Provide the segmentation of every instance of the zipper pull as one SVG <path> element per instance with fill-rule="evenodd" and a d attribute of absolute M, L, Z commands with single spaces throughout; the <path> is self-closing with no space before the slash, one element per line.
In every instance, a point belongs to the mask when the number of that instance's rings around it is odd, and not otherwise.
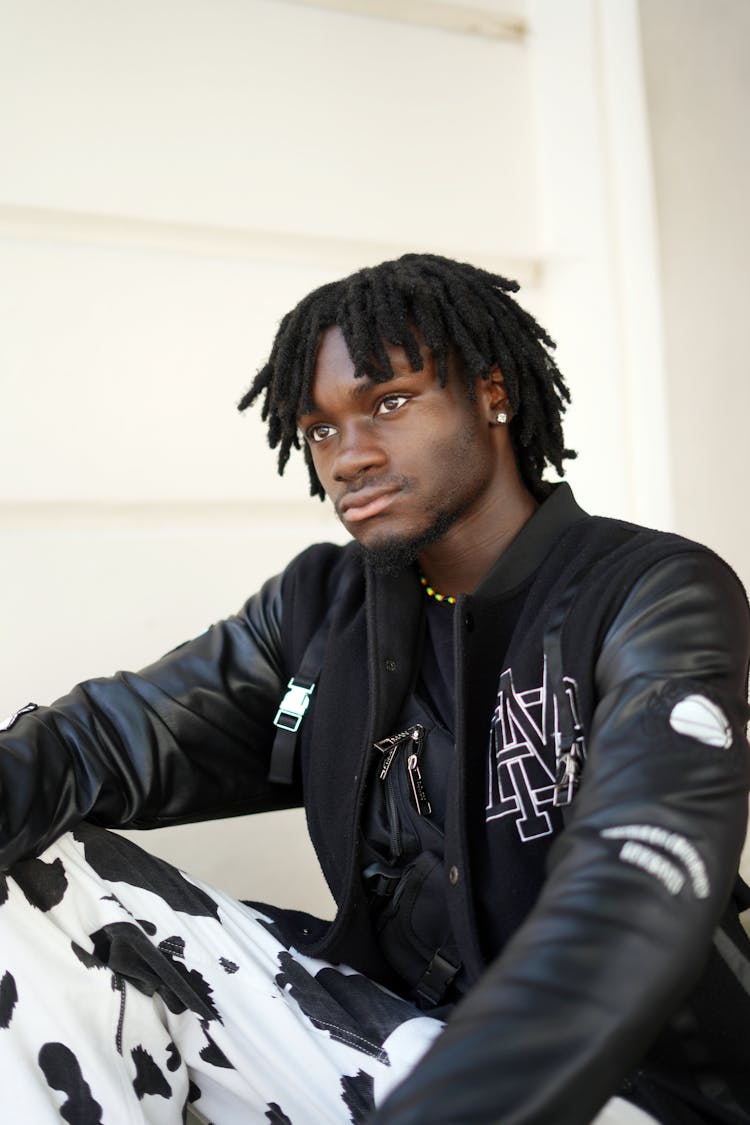
<path fill-rule="evenodd" d="M 376 744 L 384 755 L 379 776 L 379 781 L 385 781 L 389 770 L 398 749 L 398 742 L 384 749 L 380 744 Z"/>
<path fill-rule="evenodd" d="M 378 779 L 384 782 L 401 743 L 412 737 L 412 730 L 417 728 L 409 728 L 409 729 L 374 743 L 374 748 L 384 755 Z"/>
<path fill-rule="evenodd" d="M 421 725 L 417 725 L 410 733 L 410 737 L 415 745 L 407 760 L 407 771 L 417 812 L 421 816 L 430 815 L 432 811 L 432 806 L 427 796 L 418 760 L 422 745 L 424 731 Z"/>

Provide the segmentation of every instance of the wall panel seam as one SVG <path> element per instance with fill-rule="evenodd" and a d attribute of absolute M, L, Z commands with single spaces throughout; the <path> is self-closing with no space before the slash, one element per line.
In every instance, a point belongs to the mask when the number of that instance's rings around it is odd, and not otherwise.
<path fill-rule="evenodd" d="M 523 44 L 528 34 L 528 25 L 520 13 L 502 13 L 482 5 L 469 5 L 431 0 L 285 0 L 289 3 L 347 14 L 410 24 L 454 33 L 471 35 Z"/>
<path fill-rule="evenodd" d="M 247 228 L 233 228 L 207 224 L 178 223 L 126 216 L 0 204 L 0 238 L 44 241 L 214 256 L 277 264 L 326 266 L 335 269 L 352 270 L 388 259 L 413 250 L 414 246 L 379 241 Z M 489 254 L 475 246 L 445 246 L 438 241 L 429 248 L 434 252 L 468 260 L 482 267 L 514 277 L 525 287 L 541 285 L 544 264 L 539 257 Z"/>

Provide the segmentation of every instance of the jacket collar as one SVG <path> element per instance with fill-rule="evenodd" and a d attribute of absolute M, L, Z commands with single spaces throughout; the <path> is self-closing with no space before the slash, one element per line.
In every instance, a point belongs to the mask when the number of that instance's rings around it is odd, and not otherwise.
<path fill-rule="evenodd" d="M 568 483 L 554 485 L 550 495 L 539 507 L 497 561 L 478 587 L 475 596 L 482 598 L 502 598 L 522 585 L 538 568 L 563 533 L 574 524 L 590 517 L 577 503 Z M 372 596 L 376 589 L 393 605 L 398 605 L 400 612 L 412 618 L 416 609 L 424 600 L 423 592 L 415 578 L 415 569 L 409 568 L 396 576 L 390 577 L 375 576 L 368 572 L 368 584 Z M 404 619 L 401 623 L 404 629 L 413 622 Z"/>
<path fill-rule="evenodd" d="M 523 584 L 537 569 L 552 549 L 560 536 L 574 524 L 590 517 L 577 503 L 568 483 L 561 483 L 554 486 L 550 495 L 534 513 L 482 581 L 476 591 L 476 596 L 483 598 L 497 598 L 504 597 Z"/>

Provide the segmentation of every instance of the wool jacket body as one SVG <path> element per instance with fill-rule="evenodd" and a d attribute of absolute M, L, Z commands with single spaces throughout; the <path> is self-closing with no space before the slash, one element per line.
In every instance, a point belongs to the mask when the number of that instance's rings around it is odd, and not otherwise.
<path fill-rule="evenodd" d="M 587 1125 L 608 1097 L 620 1091 L 667 1122 L 750 1122 L 749 1053 L 726 1028 L 750 1016 L 747 987 L 741 984 L 746 951 L 731 898 L 745 828 L 749 771 L 745 734 L 749 631 L 746 597 L 732 571 L 709 550 L 677 537 L 586 515 L 560 485 L 472 596 L 461 596 L 456 607 L 456 743 L 445 817 L 445 875 L 451 922 L 471 989 L 428 1056 L 375 1117 L 391 1123 L 501 1121 L 507 1125 Z M 232 617 L 140 672 L 86 682 L 54 705 L 22 713 L 0 737 L 0 866 L 37 852 L 84 817 L 106 826 L 148 827 L 304 804 L 314 846 L 339 910 L 333 924 L 288 912 L 286 920 L 303 952 L 347 962 L 398 990 L 399 984 L 378 951 L 360 875 L 360 820 L 374 760 L 373 742 L 393 733 L 404 698 L 414 685 L 424 595 L 413 571 L 385 579 L 363 569 L 354 548 L 319 545 L 304 552 Z M 301 727 L 298 773 L 290 786 L 268 782 L 274 714 L 333 597 L 338 597 L 313 701 Z M 528 910 L 503 948 L 493 948 L 488 936 L 510 909 L 511 866 L 535 881 Z M 551 802 L 560 756 L 573 740 L 586 749 L 580 787 L 564 812 Z M 530 580 L 524 608 L 502 661 L 493 652 L 493 634 L 506 597 Z M 510 738 L 502 724 L 509 700 L 529 739 Z M 545 848 L 545 866 L 524 863 L 525 844 Z"/>

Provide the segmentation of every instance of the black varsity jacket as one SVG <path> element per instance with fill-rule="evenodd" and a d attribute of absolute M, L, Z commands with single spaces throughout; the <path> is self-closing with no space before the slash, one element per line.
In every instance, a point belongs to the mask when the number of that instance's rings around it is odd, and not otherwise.
<path fill-rule="evenodd" d="M 474 594 L 458 599 L 456 634 L 456 748 L 446 816 L 445 875 L 453 929 L 471 988 L 430 1053 L 376 1114 L 378 1123 L 502 1122 L 506 1125 L 587 1125 L 607 1098 L 620 1091 L 667 1122 L 750 1122 L 749 1052 L 725 1026 L 750 1015 L 744 941 L 730 900 L 747 818 L 748 754 L 744 731 L 750 631 L 745 593 L 728 567 L 708 550 L 687 540 L 584 514 L 565 485 L 557 488 Z M 106 826 L 148 827 L 304 804 L 313 843 L 339 909 L 333 924 L 302 918 L 296 945 L 311 954 L 345 961 L 398 989 L 373 940 L 358 856 L 359 823 L 376 740 L 393 732 L 402 701 L 412 686 L 423 595 L 413 573 L 383 579 L 363 570 L 353 549 L 321 544 L 303 553 L 233 616 L 139 673 L 86 682 L 52 706 L 22 713 L 0 736 L 0 868 L 45 846 L 84 817 Z M 268 781 L 274 715 L 303 654 L 337 595 L 318 684 L 301 729 L 298 768 L 291 786 Z M 527 845 L 545 848 L 545 868 L 528 900 L 533 904 L 503 948 L 491 947 L 489 911 L 503 912 L 508 867 Z M 507 597 L 532 575 L 533 580 L 502 667 L 493 658 L 493 629 Z"/>

